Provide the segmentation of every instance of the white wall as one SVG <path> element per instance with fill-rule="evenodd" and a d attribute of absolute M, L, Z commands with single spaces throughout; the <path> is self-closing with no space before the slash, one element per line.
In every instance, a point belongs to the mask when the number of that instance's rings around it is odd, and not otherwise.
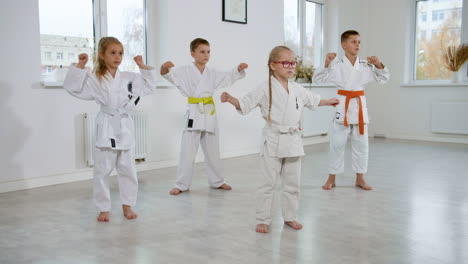
<path fill-rule="evenodd" d="M 16 1 L 4 1 L 0 13 L 0 28 L 2 33 L 0 45 L 3 61 L 0 67 L 0 113 L 2 124 L 0 131 L 1 144 L 0 153 L 0 192 L 91 178 L 91 171 L 84 163 L 82 112 L 97 112 L 97 106 L 94 102 L 82 101 L 72 97 L 62 89 L 45 89 L 40 84 L 40 64 L 38 0 L 20 0 Z M 267 77 L 265 62 L 270 48 L 283 42 L 282 1 L 257 0 L 249 2 L 248 25 L 221 22 L 221 1 L 202 0 L 196 1 L 150 1 L 149 20 L 149 59 L 152 64 L 158 66 L 162 60 L 173 60 L 177 66 L 190 63 L 189 42 L 196 37 L 205 37 L 211 42 L 212 54 L 210 65 L 225 69 L 235 67 L 241 62 L 249 62 L 248 76 L 228 90 L 235 95 L 242 95 Z M 151 96 L 144 98 L 138 110 L 150 112 L 151 152 L 146 162 L 138 166 L 139 170 L 175 165 L 178 157 L 183 117 L 185 110 L 185 100 L 176 89 L 161 89 Z M 230 105 L 220 105 L 217 92 L 216 96 L 220 125 L 222 156 L 226 157 L 256 152 L 263 123 L 260 119 L 258 111 L 246 117 L 240 117 Z"/>
<path fill-rule="evenodd" d="M 368 89 L 368 103 L 372 120 L 370 132 L 385 135 L 390 138 L 396 138 L 439 141 L 468 143 L 468 136 L 432 133 L 430 123 L 431 103 L 440 101 L 449 102 L 468 102 L 468 85 L 464 87 L 406 87 L 401 84 L 405 82 L 404 76 L 407 71 L 408 63 L 408 50 L 410 46 L 409 36 L 411 21 L 411 1 L 405 0 L 394 0 L 390 1 L 380 0 L 366 0 L 369 12 L 364 16 L 364 25 L 368 25 L 366 33 L 362 37 L 364 44 L 363 52 L 367 55 L 378 55 L 391 71 L 391 80 L 386 86 L 371 85 Z"/>

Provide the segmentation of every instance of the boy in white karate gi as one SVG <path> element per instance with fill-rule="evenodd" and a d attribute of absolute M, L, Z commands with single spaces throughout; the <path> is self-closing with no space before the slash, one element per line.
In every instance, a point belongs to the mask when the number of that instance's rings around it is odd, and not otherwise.
<path fill-rule="evenodd" d="M 356 178 L 355 185 L 365 190 L 370 190 L 373 188 L 368 185 L 364 179 L 364 175 L 367 171 L 368 165 L 368 126 L 369 121 L 365 93 L 364 88 L 366 84 L 375 81 L 382 85 L 389 80 L 389 73 L 388 68 L 383 65 L 377 57 L 373 56 L 363 60 L 359 59 L 358 55 L 360 47 L 360 36 L 358 32 L 353 30 L 345 31 L 341 36 L 341 43 L 345 54 L 342 58 L 336 59 L 336 53 L 331 53 L 327 54 L 324 67 L 318 70 L 315 74 L 313 79 L 315 83 L 334 83 L 338 88 L 339 101 L 330 131 L 330 149 L 329 176 L 327 182 L 321 187 L 326 190 L 330 190 L 336 186 L 335 175 L 344 172 L 344 153 L 348 137 L 351 137 L 352 151 L 352 169 L 356 174 Z"/>
<path fill-rule="evenodd" d="M 241 114 L 247 114 L 259 106 L 263 118 L 266 122 L 263 132 L 263 142 L 260 153 L 261 186 L 257 189 L 256 232 L 263 233 L 268 233 L 272 218 L 272 213 L 274 190 L 275 183 L 280 179 L 282 183 L 282 210 L 284 223 L 296 230 L 302 229 L 302 225 L 297 220 L 297 212 L 299 199 L 301 168 L 301 160 L 304 155 L 302 136 L 302 116 L 304 107 L 314 110 L 319 106 L 338 104 L 338 99 L 321 100 L 320 95 L 310 92 L 290 79 L 295 71 L 296 64 L 294 52 L 286 46 L 278 46 L 271 51 L 268 62 L 269 72 L 268 79 L 242 98 L 238 99 L 225 92 L 221 95 L 221 101 L 232 103 Z"/>
<path fill-rule="evenodd" d="M 187 97 L 188 105 L 184 125 L 184 129 L 182 137 L 181 149 L 176 181 L 174 188 L 170 192 L 171 195 L 177 195 L 184 191 L 189 190 L 192 182 L 194 161 L 198 150 L 199 145 L 201 145 L 205 158 L 205 165 L 207 172 L 209 185 L 213 188 L 219 188 L 225 190 L 231 190 L 231 186 L 225 183 L 225 180 L 222 174 L 219 147 L 219 139 L 215 105 L 212 96 L 215 90 L 232 85 L 235 81 L 245 77 L 245 69 L 249 66 L 244 63 L 239 64 L 238 67 L 228 72 L 222 72 L 207 66 L 210 56 L 210 45 L 208 41 L 204 39 L 198 38 L 192 41 L 190 45 L 191 55 L 195 60 L 193 64 L 174 68 L 174 64 L 169 61 L 164 63 L 161 67 L 161 75 L 166 79 L 172 83 L 179 89 L 183 96 Z"/>
<path fill-rule="evenodd" d="M 140 69 L 140 74 L 132 72 L 120 72 L 117 67 L 121 64 L 123 53 L 123 47 L 118 39 L 111 37 L 104 37 L 99 41 L 97 58 L 95 67 L 92 73 L 86 72 L 85 67 L 88 60 L 88 54 L 79 54 L 79 63 L 71 65 L 64 81 L 63 87 L 72 95 L 78 98 L 86 100 L 93 100 L 101 106 L 100 111 L 96 117 L 95 126 L 95 145 L 93 156 L 95 163 L 93 171 L 94 177 L 94 188 L 93 194 L 95 204 L 99 212 L 98 221 L 110 221 L 109 212 L 111 208 L 111 203 L 108 179 L 115 167 L 116 170 L 124 216 L 129 219 L 137 218 L 137 214 L 131 209 L 136 203 L 138 188 L 138 181 L 135 167 L 134 150 L 135 143 L 134 124 L 129 112 L 136 106 L 142 96 L 152 93 L 156 87 L 156 72 L 150 67 L 144 64 L 141 56 L 136 56 L 134 60 Z"/>

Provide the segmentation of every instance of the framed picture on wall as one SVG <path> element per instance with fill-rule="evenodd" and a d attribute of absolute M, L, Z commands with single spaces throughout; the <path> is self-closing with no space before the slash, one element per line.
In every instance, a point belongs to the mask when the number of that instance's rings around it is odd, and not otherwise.
<path fill-rule="evenodd" d="M 223 21 L 236 23 L 247 24 L 247 0 L 222 0 L 222 11 Z"/>

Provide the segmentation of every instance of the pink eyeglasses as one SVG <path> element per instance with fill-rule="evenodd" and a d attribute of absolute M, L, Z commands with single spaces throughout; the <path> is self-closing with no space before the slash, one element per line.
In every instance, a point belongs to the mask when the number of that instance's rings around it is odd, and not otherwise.
<path fill-rule="evenodd" d="M 297 64 L 297 62 L 295 61 L 275 61 L 272 63 L 281 63 L 283 66 L 283 68 L 290 68 L 288 67 L 296 68 Z"/>

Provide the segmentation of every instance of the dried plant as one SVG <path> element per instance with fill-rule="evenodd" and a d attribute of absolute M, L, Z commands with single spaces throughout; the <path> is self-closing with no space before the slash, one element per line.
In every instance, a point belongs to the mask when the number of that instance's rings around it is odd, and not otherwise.
<path fill-rule="evenodd" d="M 446 68 L 451 71 L 453 72 L 457 72 L 461 67 L 468 59 L 468 44 L 465 43 L 457 46 L 449 46 L 443 50 L 442 58 Z"/>
<path fill-rule="evenodd" d="M 304 79 L 308 82 L 311 83 L 314 72 L 314 70 L 313 66 L 310 66 L 304 65 L 302 59 L 296 57 L 297 64 L 295 73 L 294 78 L 296 82 L 299 79 Z"/>

